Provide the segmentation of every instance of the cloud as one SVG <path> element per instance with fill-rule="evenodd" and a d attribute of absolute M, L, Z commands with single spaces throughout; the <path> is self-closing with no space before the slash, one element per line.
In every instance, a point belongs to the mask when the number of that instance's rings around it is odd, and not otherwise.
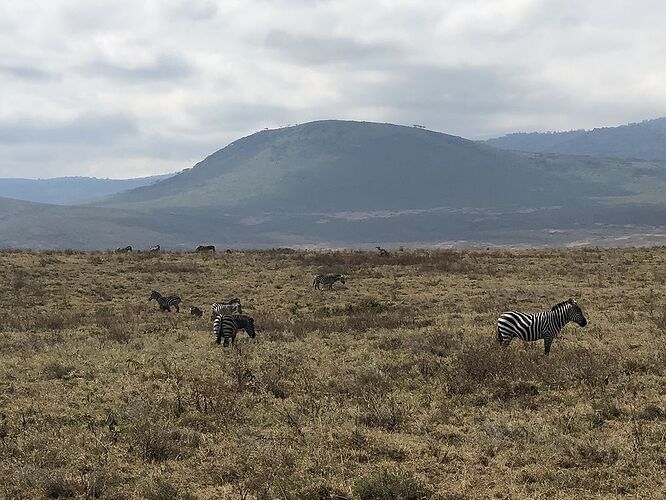
<path fill-rule="evenodd" d="M 150 174 L 187 167 L 233 140 L 263 128 L 328 118 L 421 123 L 435 130 L 475 138 L 521 130 L 560 130 L 616 125 L 666 114 L 666 68 L 662 65 L 666 35 L 662 25 L 666 4 L 657 0 L 616 1 L 594 0 L 399 0 L 361 3 L 351 0 L 248 0 L 244 1 L 182 0 L 147 1 L 117 0 L 50 2 L 26 1 L 0 3 L 0 85 L 4 96 L 0 114 L 0 176 L 35 176 L 109 173 L 115 177 Z"/>
<path fill-rule="evenodd" d="M 308 65 L 312 65 L 344 62 L 351 63 L 381 59 L 398 56 L 400 51 L 399 47 L 387 43 L 362 41 L 340 36 L 331 36 L 299 35 L 283 31 L 272 31 L 266 36 L 265 43 L 267 47 L 281 54 L 281 56 L 289 60 Z"/>

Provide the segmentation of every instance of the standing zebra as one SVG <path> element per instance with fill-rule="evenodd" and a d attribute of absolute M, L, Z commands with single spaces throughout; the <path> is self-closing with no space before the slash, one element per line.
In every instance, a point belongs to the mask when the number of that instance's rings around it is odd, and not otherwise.
<path fill-rule="evenodd" d="M 161 250 L 161 248 L 159 244 L 152 247 L 151 247 L 149 251 L 154 253 L 162 251 Z"/>
<path fill-rule="evenodd" d="M 216 341 L 219 345 L 224 337 L 223 347 L 228 347 L 230 340 L 232 345 L 235 343 L 236 335 L 239 329 L 244 329 L 251 338 L 255 338 L 256 334 L 254 326 L 254 319 L 246 315 L 222 315 L 215 318 L 213 326 L 213 335 L 216 336 Z"/>
<path fill-rule="evenodd" d="M 132 253 L 133 251 L 133 250 L 132 246 L 131 246 L 127 245 L 129 246 L 117 248 L 115 251 L 115 253 Z"/>
<path fill-rule="evenodd" d="M 234 298 L 226 302 L 214 303 L 211 306 L 211 322 L 218 316 L 235 314 L 242 314 L 242 308 L 240 299 Z"/>
<path fill-rule="evenodd" d="M 313 287 L 317 289 L 321 289 L 320 286 L 322 284 L 328 287 L 329 290 L 331 290 L 334 283 L 338 281 L 344 284 L 346 283 L 343 275 L 338 274 L 336 275 L 316 275 L 313 282 Z"/>
<path fill-rule="evenodd" d="M 552 307 L 550 311 L 528 314 L 517 312 L 505 312 L 498 318 L 497 329 L 497 339 L 503 346 L 507 346 L 513 338 L 517 337 L 524 341 L 536 341 L 544 338 L 544 345 L 545 355 L 549 354 L 553 340 L 557 337 L 560 331 L 568 322 L 572 321 L 583 327 L 587 326 L 587 321 L 580 307 L 575 300 L 570 298 L 569 300 L 559 303 Z"/>
<path fill-rule="evenodd" d="M 158 292 L 153 290 L 149 299 L 148 300 L 150 301 L 154 299 L 158 302 L 161 311 L 171 312 L 171 307 L 175 308 L 178 313 L 179 311 L 179 304 L 182 302 L 180 297 L 176 296 L 172 296 L 164 297 Z"/>

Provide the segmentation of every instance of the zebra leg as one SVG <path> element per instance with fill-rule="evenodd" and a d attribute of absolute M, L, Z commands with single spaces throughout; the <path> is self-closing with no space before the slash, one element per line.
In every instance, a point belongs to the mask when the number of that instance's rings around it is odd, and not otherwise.
<path fill-rule="evenodd" d="M 179 312 L 179 304 L 174 304 L 174 306 L 176 310 L 176 312 Z"/>
<path fill-rule="evenodd" d="M 553 341 L 553 336 L 549 334 L 548 334 L 544 336 L 544 353 L 545 355 L 549 355 Z"/>
<path fill-rule="evenodd" d="M 498 329 L 496 337 L 497 342 L 503 347 L 507 347 L 511 342 L 512 341 L 512 337 L 510 336 L 506 339 Z"/>

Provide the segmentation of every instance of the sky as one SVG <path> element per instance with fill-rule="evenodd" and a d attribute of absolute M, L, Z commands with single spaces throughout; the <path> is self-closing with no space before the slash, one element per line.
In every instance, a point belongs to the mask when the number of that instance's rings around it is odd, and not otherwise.
<path fill-rule="evenodd" d="M 260 130 L 322 119 L 345 119 L 424 125 L 430 129 L 475 139 L 519 131 L 565 130 L 618 125 L 666 115 L 666 3 L 661 0 L 265 0 L 58 0 L 0 0 L 0 177 L 42 178 L 71 175 L 123 178 L 178 171 L 187 168 L 236 139 Z"/>

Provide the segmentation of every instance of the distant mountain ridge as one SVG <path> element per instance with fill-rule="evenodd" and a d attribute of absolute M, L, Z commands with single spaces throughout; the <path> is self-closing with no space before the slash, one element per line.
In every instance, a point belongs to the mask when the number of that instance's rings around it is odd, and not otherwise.
<path fill-rule="evenodd" d="M 76 204 L 143 186 L 152 184 L 170 178 L 173 174 L 167 174 L 140 178 L 124 179 L 104 179 L 78 176 L 43 179 L 0 178 L 0 197 L 10 198 L 19 200 L 60 205 Z"/>
<path fill-rule="evenodd" d="M 192 167 L 162 181 L 77 206 L 60 206 L 0 199 L 0 247 L 108 249 L 129 245 L 143 249 L 159 243 L 163 248 L 191 249 L 200 244 L 215 244 L 222 248 L 286 246 L 353 247 L 384 245 L 528 246 L 533 245 L 625 245 L 666 243 L 666 162 L 633 160 L 508 151 L 458 137 L 412 127 L 367 122 L 323 121 L 259 132 L 240 139 L 219 150 Z"/>
<path fill-rule="evenodd" d="M 511 150 L 572 155 L 585 155 L 601 157 L 627 158 L 657 161 L 666 161 L 666 117 L 615 127 L 596 128 L 591 130 L 579 130 L 564 132 L 530 133 L 514 133 L 485 141 L 486 143 L 499 148 Z"/>

